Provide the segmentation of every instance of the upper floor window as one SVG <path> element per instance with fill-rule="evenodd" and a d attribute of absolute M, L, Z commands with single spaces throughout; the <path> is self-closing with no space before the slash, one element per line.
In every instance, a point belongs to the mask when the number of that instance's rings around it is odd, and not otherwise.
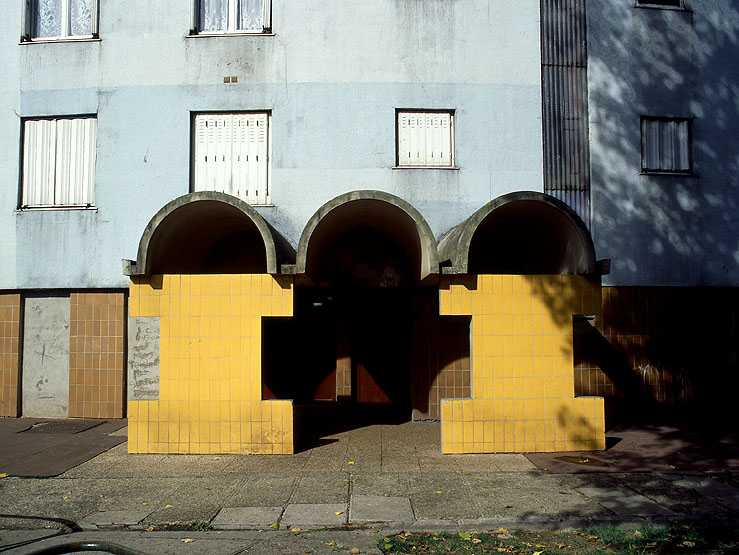
<path fill-rule="evenodd" d="M 21 208 L 93 206 L 94 202 L 94 193 L 96 150 L 96 137 L 97 119 L 93 116 L 36 119 L 26 119 L 23 123 L 23 168 Z"/>
<path fill-rule="evenodd" d="M 454 114 L 450 111 L 397 111 L 397 167 L 454 167 Z"/>
<path fill-rule="evenodd" d="M 270 12 L 271 4 L 270 0 L 198 0 L 198 33 L 261 33 L 268 32 L 270 27 Z"/>
<path fill-rule="evenodd" d="M 643 172 L 691 173 L 692 169 L 691 152 L 691 121 L 686 118 L 673 118 L 641 117 L 641 168 Z"/>
<path fill-rule="evenodd" d="M 97 6 L 98 0 L 31 0 L 27 3 L 29 11 L 27 15 L 27 38 L 34 39 L 46 39 L 93 38 L 97 33 Z"/>
<path fill-rule="evenodd" d="M 270 204 L 269 171 L 269 124 L 270 116 L 268 112 L 256 112 L 254 113 L 218 113 L 196 114 L 194 120 L 193 177 L 193 190 L 198 191 L 207 190 L 225 192 L 252 204 Z"/>

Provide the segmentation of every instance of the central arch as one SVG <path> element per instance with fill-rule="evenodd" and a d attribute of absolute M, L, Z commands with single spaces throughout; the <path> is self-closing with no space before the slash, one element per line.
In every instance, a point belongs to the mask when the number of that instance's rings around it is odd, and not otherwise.
<path fill-rule="evenodd" d="M 271 349 L 273 360 L 266 361 L 265 387 L 277 398 L 293 397 L 297 405 L 314 412 L 296 419 L 296 423 L 324 429 L 329 419 L 344 425 L 357 425 L 410 420 L 412 411 L 411 380 L 413 334 L 413 298 L 420 286 L 432 283 L 438 271 L 436 244 L 428 224 L 412 206 L 398 197 L 378 191 L 354 191 L 331 200 L 322 206 L 308 222 L 299 242 L 296 264 L 295 314 L 291 322 L 269 322 L 267 326 L 283 326 L 267 335 L 275 338 L 288 332 L 300 357 L 296 362 L 294 354 Z M 290 374 L 286 384 L 284 368 L 300 368 Z M 296 438 L 302 434 L 296 429 Z"/>

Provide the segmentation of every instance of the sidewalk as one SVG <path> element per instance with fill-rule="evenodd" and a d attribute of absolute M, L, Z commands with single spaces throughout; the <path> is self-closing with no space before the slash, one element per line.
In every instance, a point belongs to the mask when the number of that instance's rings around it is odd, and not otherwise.
<path fill-rule="evenodd" d="M 739 522 L 739 451 L 733 436 L 708 441 L 670 428 L 619 429 L 608 434 L 611 448 L 603 453 L 535 455 L 440 455 L 438 422 L 367 426 L 325 437 L 322 445 L 290 456 L 128 455 L 124 442 L 53 478 L 39 479 L 10 476 L 0 480 L 0 513 L 15 517 L 0 517 L 0 530 L 37 530 L 47 526 L 57 527 L 59 522 L 22 518 L 28 516 L 60 519 L 83 530 L 138 530 L 150 535 L 163 530 L 251 530 L 235 537 L 279 538 L 284 530 L 344 529 L 493 530 L 500 528 L 542 527 L 557 529 L 597 524 L 692 523 L 700 520 Z M 21 532 L 0 532 L 0 546 L 9 544 Z M 123 428 L 110 437 L 120 438 Z"/>

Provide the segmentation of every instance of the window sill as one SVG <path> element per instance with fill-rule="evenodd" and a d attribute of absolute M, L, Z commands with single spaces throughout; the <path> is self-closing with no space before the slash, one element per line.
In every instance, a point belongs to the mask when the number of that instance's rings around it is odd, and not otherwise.
<path fill-rule="evenodd" d="M 394 166 L 390 169 L 395 170 L 409 170 L 407 169 L 414 170 L 418 169 L 447 170 L 458 171 L 461 169 L 457 166 Z"/>
<path fill-rule="evenodd" d="M 50 38 L 36 38 L 28 40 L 23 40 L 18 44 L 23 46 L 27 45 L 36 44 L 67 43 L 94 42 L 101 42 L 100 37 L 87 36 L 83 37 L 72 37 Z"/>
<path fill-rule="evenodd" d="M 642 170 L 638 175 L 647 176 L 662 176 L 685 177 L 690 177 L 695 178 L 699 177 L 697 173 L 691 172 L 682 172 L 660 171 Z"/>
<path fill-rule="evenodd" d="M 98 207 L 91 205 L 54 205 L 52 206 L 29 206 L 16 209 L 16 213 L 51 211 L 86 211 L 84 210 L 93 211 L 97 211 Z"/>
<path fill-rule="evenodd" d="M 219 37 L 250 36 L 275 36 L 275 33 L 271 32 L 258 32 L 256 31 L 252 32 L 242 31 L 237 32 L 214 32 L 192 33 L 186 35 L 186 38 L 215 38 Z"/>

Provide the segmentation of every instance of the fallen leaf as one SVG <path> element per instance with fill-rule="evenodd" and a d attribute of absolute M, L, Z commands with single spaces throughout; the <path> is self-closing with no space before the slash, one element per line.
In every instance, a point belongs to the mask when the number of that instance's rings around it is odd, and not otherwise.
<path fill-rule="evenodd" d="M 349 465 L 353 465 L 356 463 L 353 461 L 349 461 L 348 463 Z"/>
<path fill-rule="evenodd" d="M 67 496 L 64 496 L 63 499 L 65 500 L 69 500 L 71 499 Z"/>
<path fill-rule="evenodd" d="M 271 523 L 270 528 L 277 530 L 281 527 L 280 526 L 279 523 L 276 522 L 272 524 Z"/>
<path fill-rule="evenodd" d="M 543 552 L 541 551 L 536 551 L 535 553 L 534 551 L 532 555 L 542 555 Z"/>
<path fill-rule="evenodd" d="M 354 555 L 356 555 L 360 553 L 360 551 L 357 547 L 353 547 L 347 551 L 349 552 L 347 553 Z"/>
<path fill-rule="evenodd" d="M 468 533 L 462 532 L 459 532 L 458 534 L 460 538 L 464 539 L 465 540 L 469 540 L 473 537 Z"/>
<path fill-rule="evenodd" d="M 392 548 L 392 544 L 389 543 L 385 543 L 384 545 L 384 549 L 387 550 L 391 549 Z"/>
<path fill-rule="evenodd" d="M 0 473 L 0 479 L 6 478 L 9 475 L 6 473 Z"/>
<path fill-rule="evenodd" d="M 590 535 L 585 538 L 589 541 L 597 541 L 598 539 L 598 537 L 594 535 Z"/>
<path fill-rule="evenodd" d="M 477 480 L 481 480 L 484 478 L 475 476 L 474 478 L 473 476 L 473 479 Z"/>
<path fill-rule="evenodd" d="M 142 506 L 143 505 L 145 506 L 150 504 L 147 502 L 142 502 Z"/>
<path fill-rule="evenodd" d="M 165 509 L 174 508 L 174 506 L 170 504 L 167 504 L 165 507 Z"/>
<path fill-rule="evenodd" d="M 343 511 L 336 511 L 335 513 L 337 516 L 343 514 Z"/>
<path fill-rule="evenodd" d="M 634 536 L 639 537 L 643 536 L 642 535 L 642 534 L 639 530 L 635 530 L 634 532 Z"/>
<path fill-rule="evenodd" d="M 192 543 L 196 540 L 195 539 L 189 538 L 185 538 L 181 539 L 181 542 L 186 543 Z"/>
<path fill-rule="evenodd" d="M 508 533 L 508 530 L 504 528 L 500 527 L 502 528 L 497 529 L 496 532 L 499 533 Z"/>
<path fill-rule="evenodd" d="M 299 527 L 294 527 L 289 530 L 292 532 L 300 532 L 305 531 L 304 529 L 300 529 Z"/>
<path fill-rule="evenodd" d="M 327 543 L 329 544 L 327 545 L 332 546 L 337 546 L 337 543 L 333 541 Z"/>
<path fill-rule="evenodd" d="M 150 526 L 146 528 L 145 531 L 150 532 L 152 532 L 154 530 L 154 526 Z"/>
<path fill-rule="evenodd" d="M 441 490 L 437 490 L 436 493 L 437 494 L 442 494 L 442 491 Z"/>
<path fill-rule="evenodd" d="M 482 542 L 482 540 L 478 538 L 472 538 L 471 541 L 472 543 L 477 544 L 483 543 Z"/>
<path fill-rule="evenodd" d="M 686 547 L 695 547 L 695 542 L 689 541 L 687 540 L 682 542 L 682 545 Z"/>
<path fill-rule="evenodd" d="M 215 457 L 211 460 L 222 460 L 222 457 Z"/>

